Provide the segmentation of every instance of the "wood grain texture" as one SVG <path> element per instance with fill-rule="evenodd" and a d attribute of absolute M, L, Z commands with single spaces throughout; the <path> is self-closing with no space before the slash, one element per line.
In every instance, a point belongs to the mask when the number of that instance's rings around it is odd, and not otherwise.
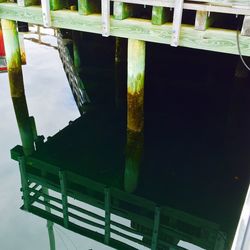
<path fill-rule="evenodd" d="M 180 46 L 198 49 L 208 50 L 225 53 L 238 54 L 236 39 L 236 31 L 219 29 L 220 28 L 209 28 L 205 31 L 196 31 L 192 25 L 182 25 L 179 43 Z M 151 24 L 151 20 L 145 20 L 133 18 L 128 18 L 124 20 L 116 20 L 111 17 L 110 30 L 110 35 L 118 37 L 129 38 L 165 44 L 170 44 L 172 32 L 172 23 L 167 23 L 159 26 Z M 101 14 L 92 14 L 87 16 L 79 15 L 78 13 L 67 10 L 59 10 L 57 11 L 51 11 L 52 27 L 69 29 L 101 34 L 102 33 Z M 0 18 L 14 20 L 43 25 L 41 8 L 35 6 L 25 7 L 18 7 L 17 4 L 9 3 L 0 3 Z M 242 54 L 246 56 L 250 56 L 250 37 L 244 36 L 240 36 L 240 43 Z"/>

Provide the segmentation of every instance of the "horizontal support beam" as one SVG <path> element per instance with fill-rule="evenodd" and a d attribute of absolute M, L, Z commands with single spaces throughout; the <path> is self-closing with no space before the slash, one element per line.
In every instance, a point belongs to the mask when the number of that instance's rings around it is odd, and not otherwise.
<path fill-rule="evenodd" d="M 220 28 L 210 28 L 205 31 L 196 31 L 192 25 L 185 25 L 183 24 L 181 28 L 179 46 L 212 51 L 233 54 L 238 54 L 236 38 L 236 31 L 219 29 Z M 158 43 L 169 44 L 171 43 L 172 28 L 172 23 L 168 23 L 158 26 L 152 25 L 150 20 L 145 20 L 133 18 L 129 18 L 124 20 L 115 20 L 111 16 L 110 29 L 110 35 L 119 37 L 136 39 L 141 40 Z M 102 34 L 102 19 L 100 14 L 96 14 L 84 16 L 68 10 L 60 10 L 56 11 L 51 11 L 52 27 L 57 28 L 62 28 L 100 34 Z M 24 7 L 20 7 L 12 3 L 0 3 L 0 18 L 21 21 L 41 25 L 43 24 L 42 13 L 41 8 L 36 6 Z M 240 36 L 241 53 L 246 56 L 250 56 L 250 37 Z"/>

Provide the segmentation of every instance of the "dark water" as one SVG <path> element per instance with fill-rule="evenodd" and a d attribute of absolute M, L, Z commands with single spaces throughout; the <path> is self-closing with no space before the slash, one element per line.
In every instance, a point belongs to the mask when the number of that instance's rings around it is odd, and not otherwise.
<path fill-rule="evenodd" d="M 137 164 L 138 168 L 131 175 L 137 183 L 136 187 L 133 193 L 137 196 L 154 202 L 160 206 L 167 206 L 190 215 L 218 224 L 221 232 L 226 233 L 229 246 L 233 238 L 249 183 L 250 120 L 248 115 L 250 110 L 250 78 L 238 79 L 234 77 L 234 71 L 239 57 L 222 54 L 179 48 L 171 48 L 165 45 L 158 45 L 147 43 L 147 50 L 145 85 L 145 118 L 143 155 L 141 164 Z M 83 42 L 81 49 L 82 67 L 81 76 L 92 103 L 86 108 L 87 112 L 64 128 L 44 144 L 40 146 L 33 156 L 38 159 L 60 167 L 61 170 L 67 170 L 79 176 L 86 177 L 93 181 L 119 189 L 124 190 L 127 152 L 126 148 L 126 59 L 119 65 L 118 74 L 114 70 L 114 39 L 104 39 L 99 36 L 82 34 Z M 120 86 L 121 104 L 118 109 L 115 105 L 117 86 Z M 60 181 L 51 175 L 47 175 L 48 180 L 55 180 L 55 185 Z M 91 197 L 96 195 L 83 189 L 82 193 Z M 124 43 L 124 55 L 126 55 L 126 43 Z M 131 209 L 127 204 L 122 208 Z M 186 225 L 180 224 L 183 230 Z"/>
<path fill-rule="evenodd" d="M 236 228 L 249 182 L 249 164 L 250 136 L 249 132 L 250 122 L 249 117 L 250 105 L 249 78 L 239 79 L 234 77 L 235 68 L 238 61 L 236 56 L 172 47 L 147 43 L 147 53 L 145 81 L 145 117 L 144 140 L 144 154 L 139 171 L 138 182 L 134 194 L 155 202 L 162 206 L 168 206 L 216 223 L 220 226 L 221 231 L 226 233 L 231 244 Z M 91 35 L 85 41 L 82 52 L 83 64 L 81 76 L 92 103 L 87 114 L 77 120 L 42 147 L 36 156 L 96 181 L 124 189 L 124 178 L 126 155 L 126 122 L 124 109 L 126 102 L 126 57 L 119 67 L 119 76 L 115 75 L 113 62 L 114 48 L 114 39 L 105 39 Z M 123 106 L 120 107 L 119 111 L 115 109 L 115 97 L 117 80 L 121 84 Z"/>

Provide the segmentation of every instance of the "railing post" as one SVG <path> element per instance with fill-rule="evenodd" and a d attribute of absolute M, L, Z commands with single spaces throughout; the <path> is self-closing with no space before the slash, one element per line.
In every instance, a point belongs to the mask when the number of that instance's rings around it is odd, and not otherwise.
<path fill-rule="evenodd" d="M 56 249 L 55 244 L 55 240 L 53 227 L 54 223 L 51 221 L 47 220 L 47 226 L 49 238 L 50 248 L 50 250 L 54 250 Z M 49 191 L 48 188 L 44 187 L 42 187 L 42 190 L 45 195 L 49 195 Z M 45 210 L 49 213 L 51 213 L 51 211 L 50 207 L 49 207 L 45 205 Z M 49 203 L 50 202 L 49 199 L 44 197 L 44 201 Z"/>
<path fill-rule="evenodd" d="M 151 250 L 157 250 L 158 238 L 159 229 L 160 223 L 160 209 L 161 208 L 157 207 L 155 209 L 154 219 L 153 232 L 152 237 Z"/>
<path fill-rule="evenodd" d="M 110 0 L 101 0 L 101 5 L 102 21 L 102 36 L 107 37 L 110 35 Z"/>
<path fill-rule="evenodd" d="M 105 233 L 104 240 L 105 244 L 109 245 L 110 235 L 110 205 L 111 203 L 110 190 L 107 186 L 104 191 L 105 193 Z"/>
<path fill-rule="evenodd" d="M 183 8 L 184 0 L 176 0 L 175 2 L 174 13 L 173 22 L 172 37 L 171 46 L 177 47 L 179 45 L 179 41 L 181 26 L 182 20 Z"/>
<path fill-rule="evenodd" d="M 51 27 L 51 21 L 50 6 L 50 1 L 48 0 L 41 0 L 42 9 L 43 25 L 46 27 Z"/>
<path fill-rule="evenodd" d="M 62 198 L 63 214 L 64 225 L 67 229 L 68 228 L 69 220 L 68 216 L 68 212 L 67 191 L 66 176 L 64 171 L 59 171 L 59 176 L 61 191 Z"/>
<path fill-rule="evenodd" d="M 21 179 L 21 183 L 23 196 L 24 205 L 24 209 L 27 211 L 29 210 L 30 202 L 29 192 L 29 188 L 27 176 L 26 171 L 26 163 L 25 156 L 21 156 L 23 157 L 20 157 L 18 161 L 19 161 L 19 167 Z"/>

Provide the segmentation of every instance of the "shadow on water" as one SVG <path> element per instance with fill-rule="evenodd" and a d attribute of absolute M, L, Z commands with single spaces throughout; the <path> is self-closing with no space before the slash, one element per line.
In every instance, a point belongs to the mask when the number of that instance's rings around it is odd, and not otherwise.
<path fill-rule="evenodd" d="M 166 46 L 147 43 L 145 95 L 145 117 L 144 138 L 140 140 L 135 139 L 134 150 L 141 150 L 136 141 L 144 141 L 144 152 L 140 167 L 125 174 L 126 148 L 126 116 L 124 111 L 126 83 L 126 58 L 120 65 L 120 77 L 123 107 L 118 111 L 114 108 L 115 102 L 115 78 L 113 60 L 110 55 L 114 55 L 114 40 L 101 38 L 89 35 L 84 52 L 80 55 L 83 60 L 81 73 L 84 84 L 92 102 L 91 106 L 85 114 L 45 142 L 40 145 L 32 156 L 34 159 L 52 164 L 49 172 L 41 175 L 39 168 L 33 171 L 36 161 L 27 166 L 26 171 L 46 179 L 55 185 L 60 185 L 57 175 L 58 169 L 52 170 L 54 166 L 74 174 L 91 180 L 116 190 L 124 190 L 124 185 L 134 185 L 134 195 L 150 201 L 161 207 L 167 206 L 176 209 L 177 216 L 180 211 L 187 212 L 189 219 L 178 222 L 178 218 L 171 224 L 171 216 L 167 213 L 159 222 L 171 229 L 171 225 L 177 231 L 191 235 L 192 216 L 218 224 L 221 232 L 225 232 L 230 245 L 238 222 L 249 181 L 250 122 L 249 117 L 250 106 L 249 89 L 249 77 L 242 80 L 234 77 L 235 68 L 238 58 L 235 56 Z M 124 201 L 117 202 L 113 199 L 111 205 L 118 206 L 117 211 L 130 210 L 135 213 L 139 209 L 133 209 Z M 163 241 L 169 241 L 175 245 L 180 239 L 177 232 L 174 236 L 158 236 Z M 129 217 L 132 221 L 132 226 L 143 235 L 145 230 L 139 222 Z M 101 202 L 105 202 L 94 192 L 86 191 L 85 195 L 94 197 Z M 79 183 L 70 185 L 71 192 L 79 190 Z M 146 216 L 146 210 L 140 209 L 141 216 Z M 128 202 L 137 199 L 129 195 Z M 100 38 L 102 47 L 97 47 Z M 198 231 L 201 236 L 205 231 Z M 121 197 L 126 194 L 122 191 Z M 149 241 L 145 236 L 147 245 Z"/>

